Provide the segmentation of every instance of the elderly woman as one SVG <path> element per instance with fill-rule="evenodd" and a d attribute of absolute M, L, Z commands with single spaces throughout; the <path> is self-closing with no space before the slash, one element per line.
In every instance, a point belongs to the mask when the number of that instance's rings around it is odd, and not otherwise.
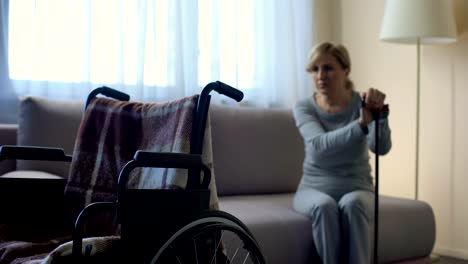
<path fill-rule="evenodd" d="M 312 50 L 306 70 L 311 73 L 315 87 L 313 96 L 299 100 L 294 109 L 296 124 L 304 140 L 306 153 L 303 165 L 303 175 L 294 199 L 295 210 L 310 217 L 312 221 L 313 238 L 318 252 L 324 264 L 349 262 L 358 264 L 371 263 L 372 242 L 371 235 L 371 225 L 373 221 L 373 207 L 374 197 L 368 149 L 374 152 L 376 139 L 371 111 L 384 108 L 385 94 L 375 88 L 370 88 L 360 94 L 356 92 L 350 79 L 351 62 L 347 49 L 343 46 L 330 43 L 321 43 Z M 379 155 L 385 155 L 391 148 L 391 133 L 386 116 L 379 121 Z M 360 107 L 363 99 L 366 107 Z"/>

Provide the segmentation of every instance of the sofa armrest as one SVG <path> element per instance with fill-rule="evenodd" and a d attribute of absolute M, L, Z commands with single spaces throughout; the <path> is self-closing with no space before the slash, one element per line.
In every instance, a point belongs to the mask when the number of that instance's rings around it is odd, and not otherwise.
<path fill-rule="evenodd" d="M 17 137 L 18 125 L 14 124 L 0 124 L 0 145 L 15 145 L 17 142 Z"/>
<path fill-rule="evenodd" d="M 17 137 L 18 125 L 10 124 L 0 124 L 0 146 L 5 145 L 16 145 L 17 143 Z M 15 160 L 5 160 L 7 161 L 0 162 L 0 175 L 2 175 L 10 171 L 11 171 L 15 170 L 16 166 L 16 164 Z"/>

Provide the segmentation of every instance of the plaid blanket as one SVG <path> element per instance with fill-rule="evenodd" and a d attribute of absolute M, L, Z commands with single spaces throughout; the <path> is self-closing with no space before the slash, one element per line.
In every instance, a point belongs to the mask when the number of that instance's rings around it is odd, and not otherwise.
<path fill-rule="evenodd" d="M 163 103 L 150 103 L 124 102 L 103 98 L 95 98 L 89 106 L 81 123 L 76 139 L 70 175 L 65 190 L 65 197 L 68 213 L 67 226 L 71 229 L 78 214 L 85 206 L 93 202 L 106 201 L 116 201 L 117 180 L 120 171 L 126 163 L 132 159 L 135 152 L 139 150 L 158 152 L 167 152 L 190 153 L 190 141 L 195 107 L 198 95 L 194 95 L 174 101 Z M 134 170 L 129 179 L 128 188 L 156 189 L 186 188 L 187 170 L 159 168 L 144 168 Z M 41 245 L 52 245 L 57 246 L 57 242 L 63 243 L 63 240 L 50 240 L 26 244 L 19 250 L 11 250 L 7 241 L 2 242 L 2 235 L 0 231 L 0 264 L 9 263 L 11 256 L 20 257 L 25 257 L 25 261 L 16 263 L 35 263 L 27 256 L 34 255 L 44 257 L 41 253 L 50 252 L 50 247 L 42 247 L 46 250 L 36 250 Z M 119 234 L 119 228 L 114 211 L 103 212 L 89 218 L 86 233 L 94 236 L 115 235 Z M 211 132 L 209 118 L 207 118 L 202 158 L 206 165 L 212 169 Z M 210 208 L 218 209 L 218 202 L 214 173 L 212 170 Z M 19 255 L 13 252 L 22 252 Z"/>

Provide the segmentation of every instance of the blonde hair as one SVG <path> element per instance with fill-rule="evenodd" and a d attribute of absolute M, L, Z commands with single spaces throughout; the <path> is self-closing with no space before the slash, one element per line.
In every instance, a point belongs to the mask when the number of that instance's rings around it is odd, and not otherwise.
<path fill-rule="evenodd" d="M 344 69 L 349 71 L 348 74 L 351 70 L 351 62 L 350 57 L 348 51 L 344 45 L 338 44 L 336 45 L 332 43 L 328 42 L 322 42 L 313 47 L 309 54 L 308 59 L 308 63 L 306 69 L 307 72 L 312 73 L 314 65 L 319 57 L 325 54 L 329 54 L 333 56 L 342 67 Z M 354 89 L 354 84 L 348 76 L 346 82 L 346 89 Z"/>

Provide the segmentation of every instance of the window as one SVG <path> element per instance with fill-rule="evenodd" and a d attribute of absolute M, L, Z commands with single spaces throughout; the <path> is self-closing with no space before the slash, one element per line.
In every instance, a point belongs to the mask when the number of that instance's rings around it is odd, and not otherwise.
<path fill-rule="evenodd" d="M 312 8 L 309 0 L 282 1 L 250 0 L 189 0 L 16 0 L 10 1 L 9 16 L 9 73 L 18 95 L 30 94 L 83 99 L 92 88 L 103 85 L 108 85 L 128 93 L 135 99 L 165 100 L 199 92 L 199 88 L 210 82 L 220 80 L 244 91 L 248 100 L 265 104 L 276 104 L 285 98 L 292 99 L 297 93 L 285 96 L 286 87 L 298 87 L 298 70 L 303 69 L 313 35 L 310 29 Z"/>
<path fill-rule="evenodd" d="M 10 14 L 10 71 L 12 79 L 69 83 L 91 82 L 112 84 L 121 82 L 128 85 L 135 85 L 141 81 L 144 85 L 162 87 L 174 85 L 174 76 L 169 71 L 171 64 L 177 63 L 177 56 L 170 47 L 179 32 L 176 28 L 177 21 L 170 20 L 170 0 L 148 1 L 142 4 L 134 0 L 127 0 L 120 6 L 113 0 L 89 1 L 86 5 L 81 1 L 47 0 L 49 1 L 22 0 L 11 1 Z M 244 88 L 252 87 L 253 79 L 253 31 L 251 26 L 253 18 L 253 2 L 249 0 L 237 1 L 221 1 L 216 5 L 212 5 L 212 0 L 199 0 L 198 5 L 198 32 L 190 42 L 198 41 L 198 85 L 208 84 L 215 74 L 230 83 L 237 83 Z M 196 49 L 197 45 L 191 47 Z"/>

